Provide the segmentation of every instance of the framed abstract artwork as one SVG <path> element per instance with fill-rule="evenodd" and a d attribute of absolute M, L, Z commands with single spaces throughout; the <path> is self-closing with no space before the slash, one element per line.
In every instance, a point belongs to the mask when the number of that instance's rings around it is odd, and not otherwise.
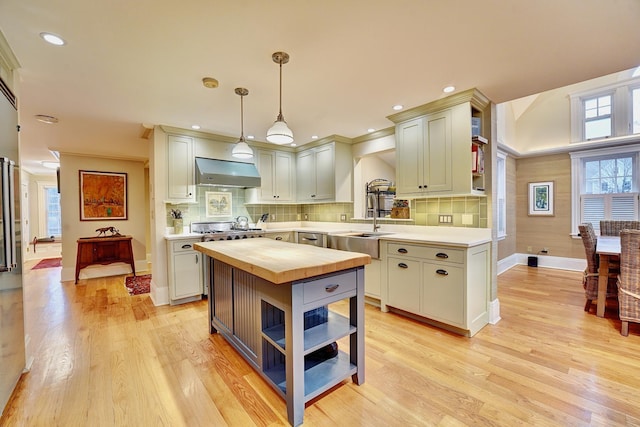
<path fill-rule="evenodd" d="M 554 181 L 548 181 L 546 182 L 537 182 L 529 183 L 528 201 L 528 216 L 554 216 Z"/>
<path fill-rule="evenodd" d="M 80 170 L 79 175 L 80 199 L 80 221 L 101 220 L 127 220 L 127 173 L 90 171 Z"/>

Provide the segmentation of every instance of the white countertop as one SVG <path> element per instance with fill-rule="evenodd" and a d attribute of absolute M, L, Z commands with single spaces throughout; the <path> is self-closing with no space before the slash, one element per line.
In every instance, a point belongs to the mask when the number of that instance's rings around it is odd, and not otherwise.
<path fill-rule="evenodd" d="M 471 247 L 486 243 L 491 241 L 491 228 L 477 228 L 426 226 L 383 224 L 378 231 L 382 233 L 393 233 L 379 236 L 381 240 L 385 240 L 457 246 L 462 247 Z M 316 222 L 292 222 L 270 223 L 265 224 L 265 232 L 284 232 L 288 231 L 311 232 L 329 234 L 352 232 L 372 232 L 371 224 Z M 200 239 L 201 235 L 196 233 L 170 234 L 170 227 L 165 236 L 165 240 L 194 239 Z"/>

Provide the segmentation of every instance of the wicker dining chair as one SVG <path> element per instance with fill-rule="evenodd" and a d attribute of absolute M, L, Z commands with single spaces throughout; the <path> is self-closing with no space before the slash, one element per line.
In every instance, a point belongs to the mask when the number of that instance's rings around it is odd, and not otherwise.
<path fill-rule="evenodd" d="M 626 220 L 600 220 L 600 236 L 619 236 L 621 231 L 625 229 L 640 230 L 640 221 Z"/>
<path fill-rule="evenodd" d="M 584 223 L 579 225 L 579 231 L 584 245 L 587 264 L 583 277 L 583 287 L 585 291 L 586 302 L 584 310 L 588 312 L 593 301 L 597 300 L 598 294 L 599 272 L 599 258 L 596 253 L 597 237 L 591 223 Z M 617 296 L 617 277 L 619 270 L 614 266 L 610 266 L 607 290 L 607 298 L 611 298 Z"/>
<path fill-rule="evenodd" d="M 640 230 L 623 230 L 620 234 L 621 240 L 620 273 L 618 283 L 619 316 L 621 321 L 621 335 L 628 336 L 629 328 L 629 322 L 640 323 Z"/>

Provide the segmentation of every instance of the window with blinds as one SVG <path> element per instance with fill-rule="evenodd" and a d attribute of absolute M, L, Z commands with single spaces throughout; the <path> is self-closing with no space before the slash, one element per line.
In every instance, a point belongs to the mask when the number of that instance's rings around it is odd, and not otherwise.
<path fill-rule="evenodd" d="M 599 224 L 600 220 L 610 219 L 619 220 L 637 220 L 638 216 L 638 193 L 621 193 L 617 194 L 585 194 L 581 195 L 581 211 L 582 215 L 581 222 L 591 222 L 596 232 L 599 232 Z"/>

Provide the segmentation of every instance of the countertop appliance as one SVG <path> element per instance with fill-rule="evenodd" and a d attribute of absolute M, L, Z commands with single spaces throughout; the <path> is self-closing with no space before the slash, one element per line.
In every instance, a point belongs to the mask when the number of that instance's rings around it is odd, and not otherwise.
<path fill-rule="evenodd" d="M 264 237 L 265 233 L 263 229 L 256 228 L 238 229 L 234 228 L 235 221 L 215 221 L 213 222 L 192 222 L 190 228 L 192 233 L 202 234 L 202 241 L 204 242 L 226 240 L 232 240 L 261 237 Z"/>
<path fill-rule="evenodd" d="M 4 81 L 0 78 L 0 305 L 2 313 L 0 324 L 0 370 L 0 406 L 3 410 L 15 387 L 25 367 L 25 345 L 22 270 L 20 202 L 20 172 L 17 164 L 18 158 L 18 121 L 16 98 Z"/>

